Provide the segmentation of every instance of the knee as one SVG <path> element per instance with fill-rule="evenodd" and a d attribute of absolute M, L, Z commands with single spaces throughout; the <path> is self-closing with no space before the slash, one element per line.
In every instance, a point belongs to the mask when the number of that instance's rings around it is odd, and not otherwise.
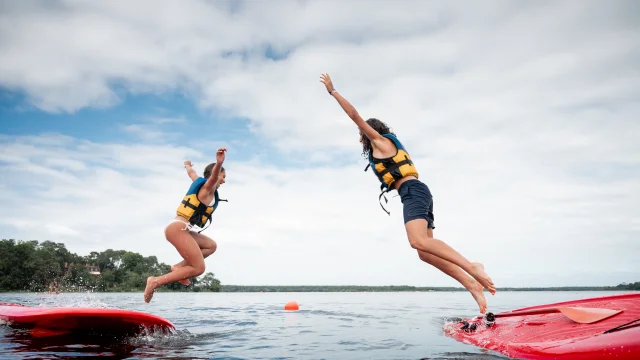
<path fill-rule="evenodd" d="M 205 266 L 204 262 L 203 262 L 193 265 L 194 271 L 194 275 L 192 276 L 198 276 L 204 273 L 205 271 Z"/>
<path fill-rule="evenodd" d="M 211 253 L 214 253 L 217 249 L 217 243 L 215 241 L 211 240 L 211 243 L 209 247 Z"/>
<path fill-rule="evenodd" d="M 210 242 L 210 243 L 206 245 L 206 247 L 201 249 L 202 251 L 202 253 L 205 258 L 211 255 L 215 252 L 217 248 L 217 244 L 213 241 Z"/>
<path fill-rule="evenodd" d="M 205 268 L 204 263 L 203 265 L 194 267 L 195 271 L 194 270 L 195 274 L 192 276 L 198 276 L 202 275 L 205 271 Z"/>
<path fill-rule="evenodd" d="M 430 241 L 434 240 L 426 235 L 423 236 L 419 235 L 412 235 L 408 237 L 410 245 L 413 249 L 420 250 L 424 250 L 425 247 L 429 245 Z M 421 260 L 423 255 L 420 254 Z"/>

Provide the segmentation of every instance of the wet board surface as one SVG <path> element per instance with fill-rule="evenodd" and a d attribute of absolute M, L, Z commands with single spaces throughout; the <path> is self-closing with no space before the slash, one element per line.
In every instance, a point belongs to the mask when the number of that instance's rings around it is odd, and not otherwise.
<path fill-rule="evenodd" d="M 553 313 L 519 316 L 497 317 L 494 324 L 489 328 L 481 318 L 464 319 L 470 323 L 477 323 L 477 328 L 473 331 L 464 331 L 460 322 L 447 323 L 444 327 L 445 334 L 459 341 L 497 352 L 510 357 L 522 359 L 585 359 L 608 358 L 623 360 L 640 359 L 640 293 L 625 294 L 585 299 L 530 307 L 514 310 L 512 312 L 560 307 L 603 308 L 623 311 L 615 315 L 591 324 L 576 323 L 561 313 Z M 605 334 L 605 332 L 628 323 L 626 327 Z M 495 315 L 506 314 L 510 312 L 506 312 Z"/>
<path fill-rule="evenodd" d="M 141 312 L 127 310 L 100 308 L 48 307 L 32 307 L 15 304 L 0 303 L 0 319 L 7 322 L 9 326 L 33 329 L 35 334 L 43 336 L 75 332 L 85 332 L 123 334 L 130 334 L 137 333 L 145 329 L 167 331 L 175 329 L 172 323 L 161 317 Z"/>

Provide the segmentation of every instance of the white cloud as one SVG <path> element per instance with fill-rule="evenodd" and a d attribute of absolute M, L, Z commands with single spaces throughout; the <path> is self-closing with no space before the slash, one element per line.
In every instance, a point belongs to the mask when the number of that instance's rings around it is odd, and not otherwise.
<path fill-rule="evenodd" d="M 184 124 L 187 122 L 184 116 L 171 117 L 165 116 L 144 116 L 136 120 L 140 121 L 140 123 L 136 123 L 120 124 L 120 129 L 125 133 L 134 135 L 141 141 L 145 143 L 166 143 L 170 140 L 174 140 L 180 137 L 182 134 L 181 130 L 176 131 L 168 131 L 166 128 L 167 125 L 176 124 Z"/>
<path fill-rule="evenodd" d="M 163 2 L 163 6 L 117 1 L 91 3 L 68 1 L 58 4 L 11 2 L 0 15 L 0 83 L 6 88 L 24 91 L 33 105 L 45 111 L 76 111 L 85 107 L 105 107 L 120 101 L 125 93 L 161 93 L 168 90 L 182 91 L 201 107 L 251 120 L 250 128 L 291 160 L 310 159 L 301 169 L 277 168 L 269 158 L 241 163 L 228 159 L 229 183 L 222 189 L 231 202 L 222 204 L 209 233 L 220 242 L 220 251 L 208 262 L 226 283 L 368 283 L 453 284 L 449 279 L 420 262 L 406 242 L 398 197 L 391 201 L 391 219 L 378 207 L 375 178 L 363 170 L 356 128 L 319 83 L 319 73 L 330 72 L 339 91 L 351 101 L 364 117 L 377 117 L 389 123 L 415 157 L 423 179 L 434 192 L 437 235 L 467 256 L 484 262 L 498 285 L 550 285 L 571 282 L 602 284 L 638 280 L 624 277 L 640 273 L 635 256 L 638 252 L 640 183 L 639 104 L 640 78 L 637 69 L 640 39 L 633 13 L 634 2 L 576 2 L 521 4 L 497 1 L 480 5 L 409 1 L 405 2 L 329 3 L 321 1 L 235 2 Z M 0 159 L 5 177 L 0 198 L 10 203 L 2 217 L 7 233 L 35 239 L 55 236 L 79 251 L 118 246 L 158 257 L 167 262 L 180 260 L 163 238 L 162 229 L 188 183 L 180 164 L 186 157 L 205 165 L 215 152 L 181 147 L 96 143 L 62 136 L 49 135 L 17 138 L 3 137 Z M 25 228 L 24 220 L 42 220 L 44 224 L 58 224 L 84 235 L 83 241 L 45 225 Z M 37 187 L 33 202 L 13 200 L 17 185 Z M 148 127 L 167 123 L 163 116 L 144 124 L 126 125 L 130 131 L 149 137 Z M 262 57 L 267 46 L 288 56 L 276 62 Z M 76 216 L 80 200 L 83 216 Z"/>
<path fill-rule="evenodd" d="M 146 141 L 163 140 L 166 135 L 163 131 L 156 130 L 156 127 L 153 125 L 131 124 L 126 125 L 122 125 L 122 129 L 124 132 L 133 134 L 139 137 L 141 140 Z"/>
<path fill-rule="evenodd" d="M 259 162 L 237 162 L 230 156 L 227 161 L 228 181 L 221 189 L 222 196 L 230 202 L 221 204 L 211 227 L 204 232 L 218 241 L 219 251 L 206 263 L 227 283 L 254 284 L 384 284 L 453 285 L 452 280 L 420 262 L 404 236 L 399 198 L 391 198 L 387 207 L 393 216 L 388 216 L 378 207 L 376 180 L 355 163 L 335 168 L 329 166 L 304 170 L 281 169 Z M 624 277 L 638 272 L 636 237 L 640 231 L 635 204 L 640 201 L 637 180 L 608 184 L 576 183 L 571 179 L 554 178 L 542 173 L 533 174 L 521 165 L 512 169 L 515 174 L 498 183 L 492 174 L 449 171 L 432 175 L 425 169 L 425 176 L 435 196 L 436 234 L 471 259 L 483 261 L 496 281 L 504 286 L 562 284 L 561 280 L 546 277 L 552 272 L 565 269 L 570 280 L 591 285 L 595 280 L 570 278 L 572 274 L 583 272 L 598 274 L 598 283 L 631 280 Z M 63 240 L 71 250 L 81 253 L 109 248 L 130 250 L 159 257 L 161 261 L 170 263 L 179 261 L 177 253 L 163 237 L 163 228 L 173 216 L 177 203 L 190 182 L 182 167 L 182 160 L 197 151 L 183 148 L 93 143 L 75 140 L 63 145 L 52 143 L 46 138 L 27 137 L 3 144 L 1 152 L 18 155 L 23 161 L 4 164 L 2 172 L 11 175 L 0 195 L 5 206 L 0 211 L 5 237 Z M 76 162 L 94 161 L 90 171 L 80 168 L 56 169 L 47 163 L 63 155 Z M 15 197 L 13 179 L 21 179 L 20 186 L 32 187 L 30 198 Z M 207 164 L 212 151 L 194 158 L 197 163 Z M 32 175 L 41 173 L 47 168 L 46 182 Z M 137 154 L 116 161 L 118 153 Z M 427 158 L 417 158 L 418 164 L 427 164 Z M 520 283 L 518 276 L 527 278 L 528 283 Z M 627 230 L 611 233 L 611 227 Z"/>
<path fill-rule="evenodd" d="M 152 116 L 145 119 L 146 120 L 151 123 L 160 125 L 165 124 L 169 124 L 173 123 L 178 124 L 182 124 L 187 122 L 185 118 L 183 116 L 175 117 L 166 117 L 156 116 Z"/>
<path fill-rule="evenodd" d="M 49 224 L 48 223 L 45 227 L 49 232 L 49 233 L 55 236 L 63 236 L 70 237 L 79 236 L 80 234 L 79 232 L 64 225 L 57 224 L 53 223 Z"/>

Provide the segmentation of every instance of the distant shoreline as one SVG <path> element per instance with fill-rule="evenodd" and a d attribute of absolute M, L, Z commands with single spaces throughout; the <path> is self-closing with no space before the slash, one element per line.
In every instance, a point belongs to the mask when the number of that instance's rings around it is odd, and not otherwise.
<path fill-rule="evenodd" d="M 277 292 L 322 292 L 326 293 L 361 292 L 466 292 L 467 290 L 461 287 L 425 287 L 403 286 L 298 286 L 280 286 L 234 285 L 222 285 L 219 292 L 230 293 L 254 293 Z M 513 287 L 497 288 L 498 292 L 525 292 L 548 291 L 640 291 L 639 289 L 632 289 L 617 287 L 601 287 L 575 286 L 573 287 L 523 287 L 519 288 Z M 97 293 L 134 293 L 143 292 L 143 288 L 135 290 L 95 291 L 90 291 Z M 29 293 L 48 294 L 48 292 L 36 291 L 7 291 L 5 290 L 0 293 Z M 191 291 L 166 289 L 158 288 L 156 292 L 189 292 Z M 88 291 L 59 291 L 62 293 L 85 293 Z"/>
<path fill-rule="evenodd" d="M 399 285 L 397 286 L 361 286 L 357 285 L 349 286 L 314 286 L 310 285 L 306 286 L 279 286 L 275 285 L 269 286 L 247 285 L 222 285 L 219 292 L 447 292 L 468 291 L 461 287 L 420 287 Z M 603 286 L 599 287 L 591 286 L 568 286 L 564 287 L 506 287 L 496 289 L 499 291 L 616 291 L 635 290 L 612 286 Z"/>

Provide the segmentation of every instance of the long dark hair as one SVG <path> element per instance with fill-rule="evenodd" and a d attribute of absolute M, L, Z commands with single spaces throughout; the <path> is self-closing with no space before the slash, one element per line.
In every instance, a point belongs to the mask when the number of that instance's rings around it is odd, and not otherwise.
<path fill-rule="evenodd" d="M 395 135 L 386 124 L 378 119 L 374 118 L 371 118 L 365 121 L 368 124 L 380 134 L 390 134 Z M 362 155 L 367 158 L 372 149 L 371 142 L 361 130 L 360 133 L 363 149 Z"/>

